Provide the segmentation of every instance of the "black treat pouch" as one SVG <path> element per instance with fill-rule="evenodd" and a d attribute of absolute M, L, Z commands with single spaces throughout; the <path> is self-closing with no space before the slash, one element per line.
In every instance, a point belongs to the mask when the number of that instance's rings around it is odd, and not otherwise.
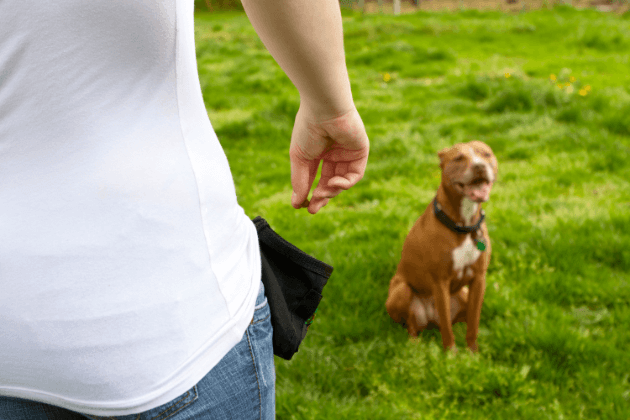
<path fill-rule="evenodd" d="M 322 291 L 333 270 L 330 266 L 305 253 L 278 235 L 261 216 L 257 216 L 253 221 L 256 227 L 259 241 L 262 267 L 262 278 L 271 313 L 271 321 L 273 328 L 273 342 L 274 354 L 289 361 L 297 351 L 300 344 L 305 337 L 310 323 L 322 298 Z"/>

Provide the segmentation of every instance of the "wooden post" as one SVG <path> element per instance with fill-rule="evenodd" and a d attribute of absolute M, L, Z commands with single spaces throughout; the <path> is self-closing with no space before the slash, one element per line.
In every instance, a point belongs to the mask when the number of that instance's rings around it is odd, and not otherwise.
<path fill-rule="evenodd" d="M 398 15 L 400 14 L 400 10 L 401 6 L 400 0 L 394 0 L 393 3 L 393 9 L 394 15 Z"/>

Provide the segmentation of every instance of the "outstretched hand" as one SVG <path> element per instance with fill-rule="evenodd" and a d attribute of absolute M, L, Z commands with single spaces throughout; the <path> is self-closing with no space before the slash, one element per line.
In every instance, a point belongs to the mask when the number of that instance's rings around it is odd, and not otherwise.
<path fill-rule="evenodd" d="M 292 194 L 291 205 L 297 209 L 307 207 L 310 214 L 315 214 L 333 197 L 355 185 L 364 175 L 369 153 L 369 142 L 364 125 L 355 107 L 340 116 L 323 119 L 306 106 L 301 105 L 297 113 L 292 135 L 290 150 Z M 308 195 L 316 176 L 320 161 L 323 161 L 321 177 L 309 202 Z"/>

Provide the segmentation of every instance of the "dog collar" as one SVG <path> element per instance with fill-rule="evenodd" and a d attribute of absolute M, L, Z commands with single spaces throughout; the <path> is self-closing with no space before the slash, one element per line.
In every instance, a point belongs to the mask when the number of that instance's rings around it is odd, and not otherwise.
<path fill-rule="evenodd" d="M 442 211 L 438 208 L 437 197 L 433 200 L 434 208 L 434 213 L 437 219 L 443 224 L 451 230 L 460 233 L 471 233 L 477 231 L 480 227 L 485 218 L 485 212 L 481 209 L 481 216 L 479 220 L 475 225 L 471 226 L 459 226 Z M 483 247 L 485 250 L 485 243 Z M 483 243 L 483 241 L 480 242 Z"/>

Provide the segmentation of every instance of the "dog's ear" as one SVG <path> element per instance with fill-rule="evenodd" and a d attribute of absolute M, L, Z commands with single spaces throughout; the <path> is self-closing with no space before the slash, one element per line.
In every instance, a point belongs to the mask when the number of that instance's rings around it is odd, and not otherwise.
<path fill-rule="evenodd" d="M 440 166 L 443 170 L 444 168 L 444 160 L 447 154 L 450 150 L 451 148 L 449 147 L 447 148 L 445 148 L 438 152 L 438 156 L 440 160 Z"/>

